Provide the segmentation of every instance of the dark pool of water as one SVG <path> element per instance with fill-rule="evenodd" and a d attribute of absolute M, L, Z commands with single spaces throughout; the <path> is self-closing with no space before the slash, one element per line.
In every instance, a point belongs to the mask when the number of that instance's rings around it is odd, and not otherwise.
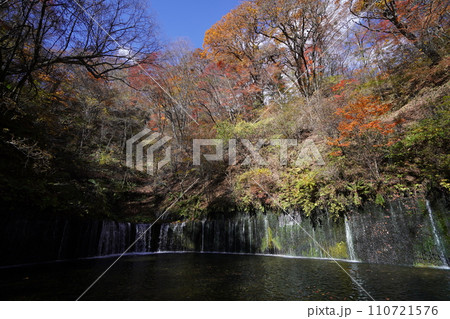
<path fill-rule="evenodd" d="M 124 256 L 81 300 L 317 300 L 371 300 L 364 291 L 345 274 L 334 262 L 325 260 L 295 259 L 261 256 L 226 255 L 212 254 L 156 254 L 150 255 Z M 75 300 L 116 258 L 101 258 L 44 264 L 0 269 L 0 300 Z M 368 292 L 377 300 L 448 300 L 450 296 L 450 271 L 446 270 L 340 262 L 344 269 Z"/>

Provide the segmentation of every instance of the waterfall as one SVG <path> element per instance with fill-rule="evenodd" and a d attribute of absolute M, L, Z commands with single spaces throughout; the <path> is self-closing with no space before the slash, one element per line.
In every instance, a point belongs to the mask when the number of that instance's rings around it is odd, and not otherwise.
<path fill-rule="evenodd" d="M 435 241 L 438 252 L 439 252 L 439 256 L 444 266 L 449 266 L 446 259 L 445 254 L 445 250 L 443 246 L 438 233 L 437 230 L 432 211 L 430 204 L 428 200 L 426 200 L 426 205 L 429 215 L 432 228 Z"/>
<path fill-rule="evenodd" d="M 246 219 L 243 219 L 242 222 L 242 226 L 240 236 L 241 243 L 241 247 L 240 252 L 245 252 L 246 244 L 246 234 L 245 229 Z"/>
<path fill-rule="evenodd" d="M 349 255 L 350 260 L 355 260 L 356 262 L 356 257 L 354 249 L 352 233 L 351 234 L 351 230 L 348 219 L 349 218 L 345 217 L 345 227 L 346 239 Z"/>
<path fill-rule="evenodd" d="M 249 252 L 251 253 L 253 252 L 252 241 L 253 233 L 252 226 L 253 220 L 251 219 L 249 219 L 248 224 L 249 240 Z"/>
<path fill-rule="evenodd" d="M 310 254 L 312 254 L 312 256 L 318 257 L 322 256 L 320 255 L 322 251 L 319 247 L 319 250 L 316 246 L 317 241 L 316 237 L 315 230 L 316 229 L 312 228 L 310 234 L 311 232 L 312 238 L 313 239 L 309 241 L 310 249 Z M 316 255 L 317 251 L 319 252 L 319 256 Z"/>
<path fill-rule="evenodd" d="M 150 225 L 146 224 L 136 224 L 135 228 L 136 233 L 135 238 L 136 241 L 139 237 L 140 239 L 136 242 L 134 250 L 139 253 L 143 253 L 151 251 L 151 230 Z"/>
<path fill-rule="evenodd" d="M 205 228 L 205 224 L 206 220 L 202 220 L 202 226 L 201 241 L 201 252 L 204 252 L 204 242 Z"/>
<path fill-rule="evenodd" d="M 267 245 L 266 249 L 269 248 L 270 244 L 269 239 L 269 224 L 268 220 L 267 215 L 264 215 L 264 225 L 265 235 L 266 245 Z M 263 252 L 264 254 L 264 251 Z"/>
<path fill-rule="evenodd" d="M 115 226 L 114 222 L 108 221 L 103 221 L 100 236 L 97 252 L 100 255 L 108 255 L 112 253 L 115 234 L 117 233 L 115 230 Z"/>
<path fill-rule="evenodd" d="M 167 242 L 167 238 L 168 232 L 170 225 L 168 224 L 163 224 L 160 229 L 160 233 L 158 246 L 158 250 L 159 252 L 163 251 L 163 248 L 166 248 Z"/>
<path fill-rule="evenodd" d="M 186 224 L 187 223 L 183 221 L 178 229 L 178 241 L 177 245 L 180 245 L 178 249 L 178 250 L 183 251 L 189 250 L 189 248 L 186 241 L 186 236 L 184 236 L 184 231 Z"/>
<path fill-rule="evenodd" d="M 267 253 L 285 255 L 311 257 L 326 257 L 318 246 L 305 232 L 306 231 L 335 257 L 374 263 L 391 263 L 395 264 L 447 266 L 445 234 L 441 232 L 440 226 L 436 213 L 432 211 L 430 202 L 426 202 L 427 215 L 419 205 L 412 207 L 416 213 L 411 217 L 400 200 L 387 207 L 370 206 L 344 220 L 331 221 L 325 210 L 319 215 L 318 222 L 313 224 L 308 218 L 302 219 L 301 214 L 241 213 L 231 216 L 219 216 L 215 219 L 206 219 L 198 221 L 168 222 L 157 225 L 137 242 L 130 253 L 168 252 L 174 251 L 248 253 L 259 254 Z M 111 221 L 69 220 L 43 220 L 31 221 L 15 217 L 5 218 L 0 225 L 5 235 L 0 238 L 0 248 L 2 248 L 2 264 L 21 262 L 29 262 L 113 255 L 122 253 L 149 228 L 151 224 L 134 224 Z M 430 248 L 427 243 L 430 239 L 434 248 Z M 410 231 L 416 227 L 418 231 Z"/>

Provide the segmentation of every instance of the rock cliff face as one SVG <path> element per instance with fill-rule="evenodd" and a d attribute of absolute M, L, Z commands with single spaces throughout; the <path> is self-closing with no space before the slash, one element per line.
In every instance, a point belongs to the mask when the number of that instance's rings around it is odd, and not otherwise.
<path fill-rule="evenodd" d="M 271 254 L 323 258 L 335 258 L 374 263 L 417 265 L 448 266 L 449 236 L 449 214 L 444 203 L 421 203 L 407 204 L 398 201 L 390 203 L 383 208 L 369 204 L 358 212 L 353 212 L 346 217 L 336 221 L 329 219 L 326 212 L 320 212 L 308 218 L 299 213 L 285 214 L 257 213 L 253 214 L 236 214 L 232 216 L 217 216 L 213 219 L 206 219 L 202 221 L 164 222 L 157 224 L 150 228 L 150 224 L 135 224 L 110 221 L 64 220 L 37 220 L 12 216 L 3 217 L 0 228 L 0 245 L 2 252 L 1 265 L 6 265 L 54 260 L 122 254 L 131 244 L 136 243 L 127 253 L 140 253 L 182 251 L 263 254 Z"/>

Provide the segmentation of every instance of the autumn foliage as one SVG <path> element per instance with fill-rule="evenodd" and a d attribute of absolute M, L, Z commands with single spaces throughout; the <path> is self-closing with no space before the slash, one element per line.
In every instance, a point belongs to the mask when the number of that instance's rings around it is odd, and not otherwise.
<path fill-rule="evenodd" d="M 380 178 L 380 172 L 379 168 L 385 154 L 387 148 L 393 144 L 392 134 L 398 122 L 389 123 L 383 120 L 383 116 L 387 114 L 391 109 L 391 104 L 382 102 L 378 97 L 371 95 L 367 96 L 359 96 L 344 106 L 337 109 L 335 113 L 339 120 L 338 128 L 338 136 L 335 138 L 329 138 L 328 145 L 339 148 L 330 154 L 332 156 L 340 156 L 345 155 L 349 156 L 362 167 L 366 167 L 376 179 Z"/>
<path fill-rule="evenodd" d="M 405 39 L 423 53 L 436 65 L 442 58 L 437 48 L 441 45 L 445 45 L 448 39 L 447 33 L 449 28 L 448 11 L 448 1 L 438 0 L 419 1 L 411 0 L 388 0 L 378 1 L 356 0 L 350 0 L 350 11 L 360 19 L 358 24 L 371 31 L 378 33 L 378 37 L 398 43 Z"/>
<path fill-rule="evenodd" d="M 0 1 L 0 124 L 0 149 L 5 165 L 0 168 L 0 192 L 8 203 L 17 203 L 26 198 L 43 198 L 35 204 L 51 212 L 53 204 L 64 211 L 76 211 L 80 216 L 107 209 L 106 200 L 117 199 L 140 183 L 145 184 L 145 199 L 153 191 L 156 204 L 148 212 L 169 203 L 163 199 L 178 198 L 174 192 L 201 177 L 201 190 L 194 188 L 203 203 L 218 197 L 233 196 L 233 202 L 251 205 L 273 205 L 274 201 L 258 184 L 263 185 L 284 203 L 297 205 L 307 213 L 327 206 L 335 214 L 344 211 L 349 183 L 352 189 L 365 188 L 355 182 L 387 181 L 394 148 L 400 149 L 397 157 L 404 161 L 418 143 L 422 150 L 421 157 L 430 149 L 428 142 L 433 137 L 441 153 L 445 153 L 445 122 L 439 122 L 439 137 L 433 129 L 423 136 L 422 126 L 404 143 L 406 151 L 393 143 L 404 138 L 406 128 L 392 119 L 409 114 L 414 122 L 436 113 L 449 80 L 448 1 L 384 0 L 244 0 L 205 32 L 203 47 L 195 49 L 185 39 L 162 45 L 156 37 L 152 18 L 141 13 L 145 0 L 97 0 L 84 11 L 73 1 L 62 0 Z M 261 146 L 261 152 L 269 167 L 237 165 L 230 168 L 225 161 L 198 167 L 191 162 L 193 139 L 248 139 L 252 145 L 259 140 L 280 139 L 297 140 L 299 147 L 308 138 L 318 144 L 321 155 L 331 153 L 325 168 L 312 166 L 296 170 L 279 165 L 279 149 L 268 143 Z M 153 177 L 144 175 L 134 168 L 125 166 L 127 141 L 144 128 L 172 138 L 172 162 L 158 170 Z M 81 207 L 73 194 L 93 194 L 93 208 Z M 444 155 L 432 165 L 436 177 L 449 162 Z M 290 165 L 294 165 L 299 149 L 289 149 Z M 249 155 L 244 148 L 237 153 L 242 162 Z M 429 170 L 428 161 L 410 166 Z M 102 24 L 101 29 L 89 18 L 90 14 Z M 21 185 L 30 185 L 28 192 Z M 34 180 L 41 181 L 37 188 Z"/>
<path fill-rule="evenodd" d="M 330 145 L 342 147 L 348 147 L 358 142 L 362 136 L 369 134 L 387 136 L 393 133 L 396 123 L 386 123 L 382 122 L 381 117 L 388 112 L 391 108 L 390 104 L 381 102 L 379 98 L 372 96 L 364 96 L 357 98 L 356 102 L 352 102 L 341 108 L 337 109 L 336 113 L 341 119 L 341 120 L 338 126 L 339 136 L 338 138 L 330 140 Z M 373 147 L 387 146 L 391 144 L 391 141 L 383 143 L 370 145 Z"/>

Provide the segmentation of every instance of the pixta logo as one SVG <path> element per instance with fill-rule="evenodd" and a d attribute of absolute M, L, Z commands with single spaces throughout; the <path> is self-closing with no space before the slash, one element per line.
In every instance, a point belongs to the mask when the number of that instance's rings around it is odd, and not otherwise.
<path fill-rule="evenodd" d="M 305 165 L 326 165 L 315 143 L 310 139 L 305 140 L 299 145 L 298 140 L 288 139 L 278 139 L 268 140 L 260 139 L 255 144 L 245 139 L 237 140 L 232 138 L 228 142 L 228 165 L 232 166 L 238 165 L 237 154 L 244 154 L 246 156 L 240 164 L 244 166 L 254 164 L 267 167 L 268 163 L 259 152 L 264 146 L 270 146 L 277 147 L 279 152 L 279 164 L 283 166 L 289 165 L 289 161 L 288 148 L 300 148 L 298 155 L 294 164 L 299 167 Z M 173 139 L 158 133 L 154 133 L 149 129 L 145 129 L 129 139 L 126 144 L 126 165 L 130 168 L 135 168 L 140 171 L 145 171 L 152 176 L 155 172 L 171 162 L 171 146 L 166 144 Z M 202 162 L 202 156 L 207 162 L 218 161 L 224 161 L 224 141 L 220 139 L 193 139 L 193 166 L 199 166 Z M 155 154 L 163 148 L 165 148 L 164 158 L 157 160 Z M 214 147 L 215 153 L 206 153 L 202 152 L 202 147 Z"/>
<path fill-rule="evenodd" d="M 260 155 L 260 150 L 265 146 L 269 146 L 279 147 L 279 164 L 286 167 L 289 163 L 288 147 L 301 147 L 294 165 L 299 167 L 313 164 L 321 166 L 326 165 L 318 149 L 313 140 L 307 139 L 299 145 L 297 140 L 293 139 L 273 139 L 269 141 L 261 139 L 254 144 L 246 139 L 237 140 L 232 138 L 228 142 L 228 157 L 230 166 L 237 165 L 237 156 L 238 152 L 242 154 L 243 149 L 247 156 L 240 165 L 249 165 L 253 163 L 260 166 L 267 166 L 268 162 Z M 195 139 L 193 143 L 193 165 L 197 166 L 201 165 L 201 159 L 202 155 L 208 161 L 224 161 L 224 142 L 220 139 Z M 202 147 L 215 147 L 215 154 L 206 154 L 202 153 Z M 239 151 L 238 142 L 243 146 Z"/>
<path fill-rule="evenodd" d="M 155 133 L 151 134 L 151 129 L 145 129 L 128 140 L 126 141 L 126 165 L 130 168 L 135 168 L 140 171 L 145 171 L 144 165 L 145 166 L 148 174 L 152 176 L 155 172 L 155 168 L 160 169 L 171 162 L 171 147 L 167 146 L 165 149 L 165 153 L 164 158 L 157 163 L 155 167 L 155 153 L 168 143 L 173 138 L 161 135 L 160 133 Z"/>

